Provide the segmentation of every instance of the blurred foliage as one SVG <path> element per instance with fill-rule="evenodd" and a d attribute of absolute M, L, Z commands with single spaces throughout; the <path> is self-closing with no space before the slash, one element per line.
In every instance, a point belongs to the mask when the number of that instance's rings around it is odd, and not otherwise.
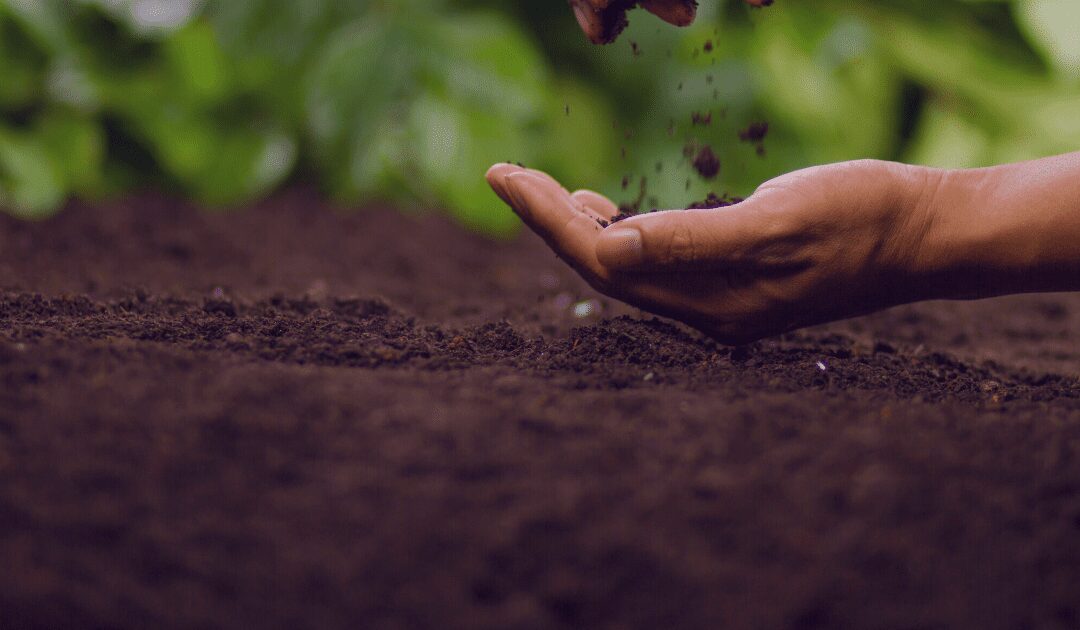
<path fill-rule="evenodd" d="M 227 207 L 267 194 L 294 179 L 318 182 L 329 194 L 351 205 L 381 199 L 406 207 L 443 206 L 465 224 L 495 234 L 511 233 L 517 223 L 482 181 L 489 164 L 510 159 L 547 169 L 573 187 L 590 186 L 623 201 L 636 197 L 641 177 L 647 178 L 647 206 L 679 206 L 712 191 L 746 195 L 762 180 L 809 164 L 873 156 L 950 167 L 976 166 L 1076 150 L 1080 144 L 1080 2 L 1073 0 L 782 0 L 767 10 L 750 9 L 739 0 L 706 0 L 696 25 L 679 31 L 639 13 L 620 42 L 600 49 L 585 43 L 565 3 L 471 0 L 0 0 L 0 206 L 24 218 L 46 217 L 72 196 L 94 199 L 150 185 L 176 191 L 207 205 Z M 693 177 L 682 148 L 689 142 L 713 145 L 724 166 L 718 182 Z M 764 156 L 738 138 L 738 131 L 754 120 L 771 123 Z M 694 112 L 713 115 L 709 127 L 690 123 Z"/>

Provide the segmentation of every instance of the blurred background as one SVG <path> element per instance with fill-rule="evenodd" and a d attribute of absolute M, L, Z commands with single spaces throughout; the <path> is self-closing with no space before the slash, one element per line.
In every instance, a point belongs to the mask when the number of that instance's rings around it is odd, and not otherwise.
<path fill-rule="evenodd" d="M 1080 149 L 1080 2 L 1071 0 L 780 0 L 770 9 L 750 9 L 739 0 L 703 0 L 698 24 L 677 30 L 642 12 L 631 13 L 631 26 L 617 43 L 603 48 L 587 44 L 564 0 L 205 0 L 0 0 L 0 209 L 30 219 L 50 216 L 70 198 L 103 199 L 152 186 L 212 208 L 229 209 L 292 184 L 313 185 L 344 205 L 389 201 L 403 208 L 443 208 L 464 225 L 496 236 L 513 234 L 518 222 L 488 189 L 481 175 L 495 161 L 516 161 L 551 171 L 569 187 L 593 187 L 621 202 L 635 199 L 646 177 L 645 206 L 680 207 L 711 192 L 745 195 L 773 175 L 816 163 L 870 157 L 954 167 L 985 165 Z M 683 149 L 689 141 L 712 146 L 722 161 L 720 177 L 710 183 L 693 176 Z M 770 123 L 763 147 L 739 140 L 739 132 L 755 121 Z M 693 114 L 711 118 L 710 125 L 693 124 Z"/>

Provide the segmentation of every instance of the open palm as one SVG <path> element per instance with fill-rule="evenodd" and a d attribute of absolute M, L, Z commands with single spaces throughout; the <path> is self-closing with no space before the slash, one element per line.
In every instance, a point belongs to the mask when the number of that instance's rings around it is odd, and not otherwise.
<path fill-rule="evenodd" d="M 723 208 L 668 211 L 639 215 L 602 228 L 619 211 L 609 199 L 588 190 L 570 193 L 546 173 L 507 164 L 494 165 L 486 177 L 493 188 L 546 243 L 598 291 L 641 308 L 685 322 L 727 343 L 741 343 L 804 326 L 859 314 L 924 297 L 919 292 L 927 286 L 916 281 L 921 271 L 932 266 L 921 247 L 932 218 L 910 193 L 933 185 L 933 171 L 892 163 L 866 160 L 816 167 L 791 173 L 765 183 L 746 202 Z"/>

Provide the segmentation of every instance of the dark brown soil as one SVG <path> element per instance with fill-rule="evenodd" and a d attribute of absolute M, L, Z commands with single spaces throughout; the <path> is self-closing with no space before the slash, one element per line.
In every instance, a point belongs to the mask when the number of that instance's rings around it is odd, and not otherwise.
<path fill-rule="evenodd" d="M 697 153 L 693 160 L 692 165 L 696 172 L 703 178 L 707 180 L 715 179 L 720 172 L 721 164 L 718 158 L 709 146 L 703 146 Z"/>
<path fill-rule="evenodd" d="M 533 236 L 498 244 L 460 231 L 441 218 L 370 209 L 352 214 L 332 212 L 298 190 L 246 212 L 206 215 L 152 195 L 97 209 L 75 205 L 54 220 L 31 225 L 0 217 L 0 621 L 2 627 L 598 628 L 1032 628 L 1077 627 L 1080 613 L 1080 295 L 1048 295 L 909 306 L 736 349 L 722 347 L 680 327 L 620 308 L 589 291 Z"/>
<path fill-rule="evenodd" d="M 756 153 L 760 156 L 764 156 L 765 152 L 764 141 L 769 131 L 769 123 L 765 122 L 755 122 L 748 125 L 748 127 L 738 132 L 740 140 L 744 142 L 751 143 L 756 147 Z"/>
<path fill-rule="evenodd" d="M 712 209 L 726 207 L 740 203 L 745 200 L 740 197 L 734 197 L 727 194 L 721 195 L 710 192 L 705 199 L 691 204 L 686 209 Z"/>
<path fill-rule="evenodd" d="M 748 142 L 757 143 L 763 141 L 767 136 L 769 129 L 769 124 L 766 122 L 756 122 L 750 124 L 738 133 L 740 140 L 744 142 Z"/>

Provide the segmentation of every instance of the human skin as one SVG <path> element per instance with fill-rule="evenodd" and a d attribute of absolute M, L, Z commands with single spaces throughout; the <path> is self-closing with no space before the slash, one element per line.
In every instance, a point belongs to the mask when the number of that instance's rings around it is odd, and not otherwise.
<path fill-rule="evenodd" d="M 613 24 L 620 23 L 628 4 L 633 5 L 625 0 L 569 0 L 570 5 L 582 29 L 593 43 L 604 44 L 612 42 L 617 36 L 621 28 L 613 28 Z M 679 26 L 688 26 L 696 17 L 697 0 L 640 0 L 641 7 L 670 23 Z M 772 4 L 772 0 L 745 0 L 748 4 L 759 7 Z"/>
<path fill-rule="evenodd" d="M 807 168 L 765 182 L 744 202 L 724 208 L 654 212 L 600 227 L 619 211 L 611 201 L 592 191 L 569 192 L 545 173 L 508 164 L 493 165 L 486 177 L 497 194 L 597 291 L 643 309 L 687 323 L 722 342 L 740 344 L 806 326 L 864 314 L 903 303 L 932 299 L 975 299 L 1012 293 L 1080 290 L 1080 152 L 1040 160 L 981 169 L 945 170 L 872 160 L 862 160 Z"/>

